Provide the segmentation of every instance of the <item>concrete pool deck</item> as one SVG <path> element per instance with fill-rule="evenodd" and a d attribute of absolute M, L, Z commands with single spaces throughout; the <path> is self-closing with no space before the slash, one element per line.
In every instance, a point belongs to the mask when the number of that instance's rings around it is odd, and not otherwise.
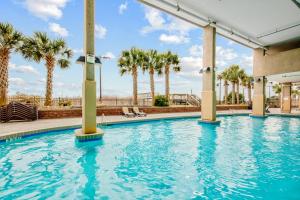
<path fill-rule="evenodd" d="M 43 132 L 72 128 L 77 128 L 81 127 L 81 118 L 65 118 L 61 119 L 45 119 L 34 121 L 24 122 L 20 122 L 0 123 L 0 140 L 6 140 L 12 138 L 16 138 L 28 135 L 31 135 Z M 154 114 L 150 114 L 145 117 L 141 117 L 127 118 L 123 116 L 97 116 L 97 124 L 111 124 L 132 122 L 145 121 L 160 119 L 170 118 L 193 117 L 200 117 L 201 113 L 197 112 L 186 112 L 182 113 L 172 113 Z M 245 114 L 250 114 L 252 110 L 227 110 L 225 111 L 218 111 L 217 114 L 220 115 Z M 276 109 L 270 109 L 272 115 L 281 115 L 280 110 Z M 296 116 L 294 115 L 300 116 L 300 111 L 293 110 L 292 114 L 283 114 L 289 116 Z"/>

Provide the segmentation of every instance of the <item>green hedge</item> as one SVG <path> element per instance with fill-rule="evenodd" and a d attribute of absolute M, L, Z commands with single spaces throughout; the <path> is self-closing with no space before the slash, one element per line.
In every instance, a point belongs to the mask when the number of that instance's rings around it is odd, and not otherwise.
<path fill-rule="evenodd" d="M 155 106 L 160 106 L 161 107 L 165 106 L 169 106 L 169 104 L 168 100 L 165 96 L 161 95 L 157 95 L 155 98 Z"/>

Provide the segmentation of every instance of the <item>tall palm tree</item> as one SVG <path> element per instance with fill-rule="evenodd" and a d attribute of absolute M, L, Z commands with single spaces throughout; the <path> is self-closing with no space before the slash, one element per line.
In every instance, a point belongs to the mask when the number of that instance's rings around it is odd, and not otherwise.
<path fill-rule="evenodd" d="M 47 75 L 46 92 L 45 97 L 46 99 L 44 105 L 47 106 L 52 106 L 53 77 L 54 67 L 58 64 L 60 68 L 65 69 L 70 66 L 70 58 L 72 57 L 73 53 L 71 49 L 67 48 L 66 43 L 63 39 L 55 39 L 51 40 L 46 33 L 40 32 L 35 32 L 33 36 L 24 39 L 24 43 L 20 49 L 21 52 L 26 59 L 33 60 L 39 63 L 42 61 L 45 61 L 45 66 L 47 70 Z"/>
<path fill-rule="evenodd" d="M 169 82 L 169 78 L 171 68 L 174 72 L 179 72 L 181 69 L 180 65 L 179 67 L 180 60 L 179 62 L 179 58 L 177 54 L 174 54 L 170 51 L 166 52 L 168 53 L 164 53 L 162 57 L 163 61 L 162 61 L 164 65 L 165 83 L 165 97 L 169 100 L 170 89 Z"/>
<path fill-rule="evenodd" d="M 247 94 L 248 92 L 248 104 L 251 105 L 252 103 L 251 93 L 253 92 L 251 92 L 253 85 L 253 80 L 254 80 L 252 76 L 247 76 L 246 79 L 246 85 L 248 86 L 246 86 L 248 90 Z"/>
<path fill-rule="evenodd" d="M 17 50 L 20 45 L 22 40 L 23 40 L 23 36 L 20 32 L 16 31 L 12 25 L 7 23 L 0 23 L 0 106 L 4 105 L 7 103 L 8 83 L 8 68 L 10 56 L 12 52 Z"/>
<path fill-rule="evenodd" d="M 229 86 L 228 82 L 230 79 L 229 75 L 229 71 L 230 70 L 226 69 L 222 72 L 222 77 L 224 81 L 224 103 L 227 104 L 228 102 L 227 103 L 228 91 L 228 84 Z"/>
<path fill-rule="evenodd" d="M 237 104 L 240 104 L 239 99 L 239 90 L 240 82 L 242 82 L 242 81 L 246 75 L 245 71 L 242 69 L 241 68 L 238 72 L 238 77 L 236 85 L 237 83 L 237 92 L 236 96 L 237 100 Z"/>
<path fill-rule="evenodd" d="M 235 104 L 235 96 L 236 98 L 235 86 L 238 82 L 239 78 L 239 73 L 240 69 L 238 65 L 231 65 L 228 69 L 229 76 L 229 80 L 232 84 L 232 104 Z"/>
<path fill-rule="evenodd" d="M 219 103 L 220 105 L 222 101 L 221 94 L 221 86 L 222 78 L 222 74 L 218 74 L 217 76 L 217 80 L 219 80 Z"/>
<path fill-rule="evenodd" d="M 118 65 L 120 69 L 121 76 L 127 73 L 132 75 L 133 79 L 133 103 L 134 105 L 138 105 L 138 87 L 137 83 L 138 77 L 138 68 L 143 66 L 144 64 L 143 65 L 144 56 L 142 50 L 133 47 L 129 50 L 126 50 L 122 51 L 121 56 L 118 61 Z"/>
<path fill-rule="evenodd" d="M 155 88 L 154 75 L 156 70 L 159 73 L 161 73 L 162 62 L 161 61 L 161 57 L 157 52 L 156 50 L 152 50 L 152 49 L 144 53 L 143 65 L 142 68 L 143 72 L 147 71 L 149 72 L 150 80 L 150 85 L 152 102 L 152 106 L 154 106 L 155 102 Z"/>

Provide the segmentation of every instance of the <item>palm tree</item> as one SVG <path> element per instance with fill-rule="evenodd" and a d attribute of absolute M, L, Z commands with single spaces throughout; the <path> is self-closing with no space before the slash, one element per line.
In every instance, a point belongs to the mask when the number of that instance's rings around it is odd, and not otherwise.
<path fill-rule="evenodd" d="M 23 35 L 20 32 L 16 31 L 12 25 L 7 23 L 0 23 L 0 106 L 4 105 L 7 103 L 8 83 L 8 68 L 10 56 L 12 52 L 17 50 L 19 47 L 23 39 Z"/>
<path fill-rule="evenodd" d="M 150 80 L 150 85 L 152 102 L 152 106 L 154 106 L 155 100 L 155 88 L 154 75 L 156 70 L 159 73 L 161 73 L 161 69 L 162 65 L 161 61 L 161 57 L 157 52 L 156 50 L 150 50 L 144 53 L 143 65 L 142 68 L 143 72 L 147 71 L 149 72 Z"/>
<path fill-rule="evenodd" d="M 69 59 L 71 58 L 73 54 L 72 50 L 67 48 L 66 43 L 63 39 L 55 39 L 51 40 L 46 33 L 40 32 L 35 32 L 33 37 L 25 38 L 24 43 L 20 49 L 21 52 L 25 58 L 29 60 L 33 60 L 39 63 L 42 61 L 45 61 L 45 66 L 47 70 L 47 74 L 46 93 L 45 97 L 46 99 L 44 105 L 47 106 L 51 106 L 52 104 L 53 77 L 53 72 L 56 65 L 59 65 L 60 68 L 65 69 L 69 67 L 70 63 Z"/>
<path fill-rule="evenodd" d="M 230 79 L 228 69 L 225 69 L 222 73 L 222 77 L 224 81 L 224 100 L 225 104 L 229 103 L 227 102 L 228 92 L 228 84 L 229 86 L 228 82 Z"/>
<path fill-rule="evenodd" d="M 245 71 L 242 69 L 241 68 L 238 72 L 238 77 L 236 85 L 237 83 L 237 92 L 236 96 L 237 100 L 237 104 L 241 103 L 239 101 L 240 98 L 239 97 L 239 90 L 240 82 L 242 82 L 242 81 L 246 75 Z"/>
<path fill-rule="evenodd" d="M 221 84 L 222 78 L 222 74 L 218 74 L 217 76 L 217 80 L 219 80 L 219 103 L 220 105 L 222 101 L 221 94 Z"/>
<path fill-rule="evenodd" d="M 138 96 L 137 98 L 138 92 L 137 82 L 138 76 L 138 68 L 143 66 L 143 60 L 144 56 L 142 50 L 133 47 L 129 50 L 126 50 L 122 51 L 121 56 L 118 61 L 118 65 L 120 69 L 121 76 L 127 73 L 131 74 L 133 78 L 133 103 L 134 105 L 138 105 Z"/>
<path fill-rule="evenodd" d="M 247 94 L 248 92 L 248 104 L 251 105 L 252 103 L 251 92 L 252 94 L 251 90 L 253 86 L 253 80 L 254 80 L 252 76 L 247 76 L 246 79 L 246 83 L 248 91 Z"/>
<path fill-rule="evenodd" d="M 235 86 L 238 82 L 239 78 L 239 74 L 240 68 L 239 70 L 239 65 L 231 65 L 228 69 L 229 76 L 229 80 L 232 84 L 232 104 L 235 104 L 236 93 L 235 92 Z"/>
<path fill-rule="evenodd" d="M 165 97 L 169 100 L 170 87 L 169 86 L 169 79 L 170 69 L 172 66 L 172 68 L 174 72 L 178 72 L 182 69 L 181 68 L 179 65 L 180 61 L 179 62 L 179 58 L 177 54 L 173 54 L 171 51 L 167 51 L 169 52 L 163 54 L 162 57 L 162 61 L 164 66 L 165 82 Z"/>

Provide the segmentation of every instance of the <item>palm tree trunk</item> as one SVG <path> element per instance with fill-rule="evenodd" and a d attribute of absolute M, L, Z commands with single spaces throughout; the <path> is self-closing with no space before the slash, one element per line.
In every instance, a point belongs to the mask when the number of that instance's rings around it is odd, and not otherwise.
<path fill-rule="evenodd" d="M 10 53 L 9 50 L 4 48 L 0 50 L 0 106 L 6 105 L 7 103 L 8 83 L 8 69 L 9 57 Z"/>
<path fill-rule="evenodd" d="M 251 105 L 252 104 L 251 95 L 251 85 L 248 85 L 248 104 Z"/>
<path fill-rule="evenodd" d="M 221 93 L 221 78 L 219 81 L 219 104 L 221 105 L 222 100 Z"/>
<path fill-rule="evenodd" d="M 133 66 L 132 77 L 133 75 L 133 105 L 136 106 L 138 105 L 138 96 L 137 98 L 138 94 L 137 81 L 137 75 L 138 77 L 137 70 L 137 66 Z"/>
<path fill-rule="evenodd" d="M 239 79 L 237 82 L 237 91 L 236 96 L 237 100 L 237 104 L 240 104 L 239 97 Z"/>
<path fill-rule="evenodd" d="M 243 96 L 242 102 L 243 101 L 242 103 L 244 104 L 245 102 L 245 87 L 243 85 L 242 89 L 243 93 L 242 92 Z"/>
<path fill-rule="evenodd" d="M 170 91 L 169 84 L 169 71 L 170 65 L 166 65 L 165 68 L 165 93 L 166 99 L 168 99 L 169 102 L 169 89 Z"/>
<path fill-rule="evenodd" d="M 47 78 L 46 93 L 45 97 L 46 99 L 44 105 L 45 106 L 51 106 L 52 104 L 52 98 L 53 82 L 53 75 L 55 60 L 53 57 L 46 57 L 46 62 L 47 74 Z"/>
<path fill-rule="evenodd" d="M 232 104 L 235 104 L 235 96 L 236 98 L 235 93 L 235 84 L 236 83 L 232 82 L 232 96 L 231 94 L 232 100 Z"/>
<path fill-rule="evenodd" d="M 225 104 L 228 104 L 227 100 L 228 94 L 228 84 L 227 80 L 224 80 L 224 98 Z"/>
<path fill-rule="evenodd" d="M 151 94 L 152 102 L 152 106 L 154 106 L 155 102 L 155 93 L 154 78 L 154 68 L 152 67 L 150 67 L 149 76 L 150 74 L 150 80 Z"/>

